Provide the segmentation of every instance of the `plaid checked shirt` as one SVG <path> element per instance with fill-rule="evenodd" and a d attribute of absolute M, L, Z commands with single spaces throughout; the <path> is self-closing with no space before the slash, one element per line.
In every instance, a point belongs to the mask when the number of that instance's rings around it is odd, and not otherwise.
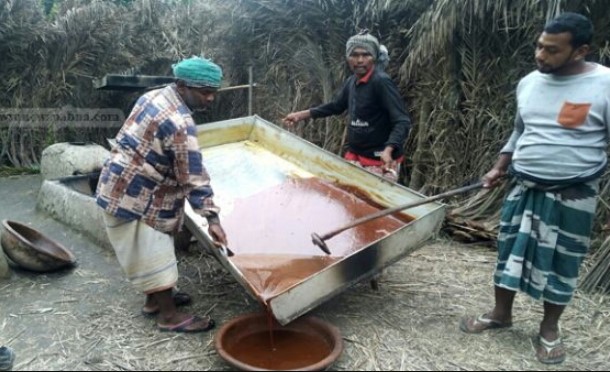
<path fill-rule="evenodd" d="M 117 142 L 103 168 L 96 193 L 97 204 L 114 217 L 130 220 L 139 219 L 157 230 L 170 233 L 177 231 L 183 226 L 185 198 L 189 201 L 196 212 L 205 217 L 211 222 L 217 222 L 219 210 L 213 203 L 213 194 L 208 173 L 203 165 L 197 138 L 195 124 L 190 111 L 176 90 L 173 84 L 167 87 L 149 92 L 140 97 L 116 138 Z"/>

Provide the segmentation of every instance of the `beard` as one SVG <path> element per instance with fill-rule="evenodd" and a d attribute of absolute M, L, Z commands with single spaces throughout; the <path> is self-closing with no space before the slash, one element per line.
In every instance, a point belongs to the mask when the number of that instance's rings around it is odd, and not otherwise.
<path fill-rule="evenodd" d="M 545 74 L 551 74 L 556 71 L 556 68 L 552 67 L 552 66 L 537 64 L 537 69 L 540 73 Z"/>
<path fill-rule="evenodd" d="M 204 112 L 208 110 L 209 109 L 209 105 L 207 104 L 200 104 L 198 105 L 193 107 L 192 110 L 196 112 Z"/>
<path fill-rule="evenodd" d="M 192 95 L 191 94 L 187 94 L 184 98 L 185 103 L 186 103 L 190 110 L 194 112 L 201 112 L 205 111 L 209 108 L 209 104 L 205 102 L 203 102 L 197 99 Z"/>
<path fill-rule="evenodd" d="M 543 74 L 553 74 L 569 68 L 574 62 L 572 59 L 573 53 L 571 53 L 564 61 L 558 64 L 554 65 L 550 65 L 542 63 L 536 61 L 538 71 Z"/>

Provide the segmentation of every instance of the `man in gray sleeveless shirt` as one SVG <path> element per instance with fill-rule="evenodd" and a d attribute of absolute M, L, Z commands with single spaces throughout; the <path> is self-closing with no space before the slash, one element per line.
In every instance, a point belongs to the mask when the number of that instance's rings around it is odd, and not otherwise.
<path fill-rule="evenodd" d="M 593 28 L 589 19 L 577 13 L 564 13 L 547 23 L 537 42 L 535 56 L 538 69 L 522 79 L 517 86 L 517 109 L 513 132 L 494 166 L 483 178 L 486 187 L 496 187 L 506 172 L 512 176 L 513 185 L 503 204 L 498 242 L 498 259 L 494 277 L 495 291 L 495 307 L 484 315 L 464 317 L 460 323 L 460 330 L 469 333 L 478 333 L 491 329 L 511 326 L 513 301 L 517 291 L 521 291 L 536 299 L 542 300 L 544 313 L 535 342 L 536 356 L 540 362 L 550 364 L 563 362 L 567 353 L 559 331 L 559 318 L 572 298 L 577 282 L 579 268 L 588 250 L 599 189 L 599 180 L 607 165 L 607 146 L 610 135 L 610 69 L 598 64 L 585 61 L 592 40 Z"/>

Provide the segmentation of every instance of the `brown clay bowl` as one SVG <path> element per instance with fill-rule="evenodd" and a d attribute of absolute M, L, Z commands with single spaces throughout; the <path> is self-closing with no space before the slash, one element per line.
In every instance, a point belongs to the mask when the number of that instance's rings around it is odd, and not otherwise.
<path fill-rule="evenodd" d="M 20 267 L 31 271 L 40 272 L 46 272 L 53 271 L 75 265 L 76 260 L 72 252 L 60 244 L 48 238 L 36 230 L 32 228 L 17 222 L 3 219 L 0 243 L 6 255 L 12 262 Z"/>
<path fill-rule="evenodd" d="M 214 340 L 215 347 L 220 357 L 235 368 L 246 371 L 271 371 L 275 370 L 298 371 L 317 371 L 324 370 L 337 360 L 343 351 L 343 341 L 339 330 L 331 324 L 313 316 L 305 316 L 297 319 L 286 325 L 282 326 L 274 320 L 270 322 L 266 313 L 253 313 L 239 316 L 227 322 L 216 332 Z M 291 339 L 287 337 L 279 337 L 283 335 L 298 334 L 307 335 L 308 343 L 299 343 L 298 348 L 285 348 L 276 355 L 269 359 L 265 352 L 252 351 L 253 344 L 243 341 L 254 335 L 260 336 L 260 344 L 269 345 L 270 327 L 274 332 L 275 344 L 278 350 L 283 349 L 278 345 Z M 303 356 L 308 353 L 312 353 L 314 349 L 325 351 L 321 353 L 315 352 L 316 361 L 307 356 L 308 364 L 302 364 Z M 244 356 L 240 351 L 240 345 L 245 347 L 246 354 L 254 354 L 256 361 L 252 360 L 252 355 Z M 280 361 L 275 367 L 269 365 L 271 359 L 275 363 L 279 357 Z M 254 345 L 254 349 L 259 349 L 261 345 Z"/>

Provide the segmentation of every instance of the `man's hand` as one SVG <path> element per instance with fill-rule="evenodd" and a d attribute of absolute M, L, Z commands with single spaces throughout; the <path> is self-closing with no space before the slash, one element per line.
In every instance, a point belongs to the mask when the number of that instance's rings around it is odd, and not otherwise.
<path fill-rule="evenodd" d="M 499 185 L 500 183 L 501 178 L 505 176 L 506 172 L 496 168 L 494 168 L 491 170 L 482 177 L 483 185 L 484 188 L 493 188 Z"/>
<path fill-rule="evenodd" d="M 392 157 L 393 147 L 391 146 L 387 146 L 384 150 L 380 156 L 381 159 L 384 163 L 384 170 L 390 172 L 395 172 L 395 168 L 396 164 Z"/>
<path fill-rule="evenodd" d="M 287 115 L 287 116 L 282 119 L 283 123 L 289 125 L 287 126 L 292 126 L 300 121 L 308 119 L 311 117 L 310 112 L 309 110 L 302 110 L 304 111 L 294 112 Z"/>
<path fill-rule="evenodd" d="M 220 223 L 213 223 L 209 225 L 208 231 L 211 236 L 214 240 L 214 244 L 219 245 L 228 245 L 228 243 L 226 235 Z"/>
<path fill-rule="evenodd" d="M 483 185 L 484 188 L 493 188 L 499 185 L 501 178 L 505 176 L 508 168 L 512 160 L 512 153 L 502 153 L 499 157 L 492 169 L 482 177 Z"/>

